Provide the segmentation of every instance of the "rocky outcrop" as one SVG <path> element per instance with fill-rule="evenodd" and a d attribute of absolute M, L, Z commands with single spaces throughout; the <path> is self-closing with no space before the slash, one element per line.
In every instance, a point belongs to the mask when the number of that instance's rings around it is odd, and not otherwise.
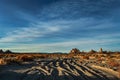
<path fill-rule="evenodd" d="M 103 53 L 103 49 L 101 47 L 99 51 L 101 53 Z"/>
<path fill-rule="evenodd" d="M 96 53 L 96 51 L 92 49 L 92 51 L 91 49 L 89 53 Z"/>
<path fill-rule="evenodd" d="M 81 53 L 80 52 L 80 50 L 76 48 L 73 48 L 70 52 L 70 53 L 75 54 Z"/>
<path fill-rule="evenodd" d="M 4 53 L 2 49 L 0 49 L 0 53 Z"/>
<path fill-rule="evenodd" d="M 12 51 L 8 50 L 6 50 L 5 53 L 12 53 Z"/>

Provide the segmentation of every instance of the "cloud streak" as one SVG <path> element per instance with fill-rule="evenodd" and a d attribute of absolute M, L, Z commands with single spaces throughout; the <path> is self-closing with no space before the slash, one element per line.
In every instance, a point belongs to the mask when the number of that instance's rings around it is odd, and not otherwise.
<path fill-rule="evenodd" d="M 33 24 L 35 23 L 31 23 L 29 26 L 31 27 L 24 27 L 19 29 L 19 27 L 17 30 L 13 30 L 13 31 L 7 33 L 6 36 L 5 36 L 1 38 L 0 39 L 1 44 L 3 41 L 3 43 L 8 42 L 23 42 L 35 40 L 37 38 L 39 38 L 51 35 L 51 34 L 55 34 L 57 32 L 61 31 L 66 28 L 68 28 L 68 27 L 63 25 L 63 22 L 61 27 L 61 22 L 56 22 L 58 23 L 54 22 L 50 23 L 52 22 L 43 23 L 45 22 L 36 22 L 38 23 Z"/>
<path fill-rule="evenodd" d="M 53 20 L 49 22 L 39 22 L 38 20 L 38 22 L 29 24 L 29 26 L 27 27 L 18 28 L 18 29 L 12 31 L 7 33 L 5 37 L 0 38 L 0 42 L 2 43 L 21 42 L 32 42 L 36 41 L 36 39 L 51 38 L 55 39 L 57 36 L 60 40 L 62 38 L 66 39 L 75 38 L 77 39 L 77 37 L 83 39 L 81 38 L 88 37 L 93 36 L 91 37 L 102 36 L 104 34 L 105 36 L 105 33 L 100 33 L 103 31 L 104 32 L 107 28 L 109 31 L 109 29 L 114 27 L 114 26 L 113 22 L 111 25 L 110 21 L 106 20 L 99 20 L 95 21 L 97 20 L 93 18 L 81 18 L 76 20 L 72 21 L 74 20 L 69 20 L 67 21 L 62 19 L 60 20 Z M 98 31 L 97 34 L 94 34 L 95 31 Z M 86 32 L 87 30 L 87 34 Z M 108 32 L 107 34 L 109 34 Z"/>
<path fill-rule="evenodd" d="M 16 30 L 7 34 L 8 35 L 0 39 L 0 42 L 21 42 L 26 41 L 24 42 L 29 41 L 30 41 L 34 39 L 35 38 L 43 37 L 44 36 L 48 34 L 56 32 L 62 29 L 59 29 L 61 28 L 54 26 L 48 27 L 38 27 L 41 26 L 42 25 L 38 25 L 31 27 L 23 28 Z M 37 28 L 36 26 L 37 26 L 38 26 Z"/>

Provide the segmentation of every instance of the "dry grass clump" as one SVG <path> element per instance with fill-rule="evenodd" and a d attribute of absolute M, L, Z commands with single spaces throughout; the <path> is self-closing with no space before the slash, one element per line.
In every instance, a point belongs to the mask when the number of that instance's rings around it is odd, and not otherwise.
<path fill-rule="evenodd" d="M 119 74 L 118 75 L 120 79 L 120 65 L 117 70 Z"/>
<path fill-rule="evenodd" d="M 8 63 L 5 61 L 6 60 L 1 58 L 0 61 L 0 65 L 4 65 Z"/>
<path fill-rule="evenodd" d="M 0 65 L 13 64 L 20 64 L 25 61 L 33 61 L 34 57 L 34 56 L 26 54 L 20 55 L 22 54 L 16 55 L 18 54 L 7 54 L 3 56 L 0 60 Z"/>
<path fill-rule="evenodd" d="M 35 56 L 27 55 L 18 55 L 20 56 L 16 56 L 16 60 L 21 61 L 33 61 L 34 57 Z"/>
<path fill-rule="evenodd" d="M 0 61 L 0 65 L 4 65 L 11 64 L 21 64 L 21 61 L 15 59 L 11 59 L 1 58 Z"/>
<path fill-rule="evenodd" d="M 83 56 L 83 59 L 87 59 L 88 61 L 89 57 L 90 56 Z"/>
<path fill-rule="evenodd" d="M 111 67 L 119 67 L 120 66 L 118 62 L 114 61 L 110 61 L 109 64 Z"/>
<path fill-rule="evenodd" d="M 6 55 L 0 54 L 0 58 L 2 58 Z"/>
<path fill-rule="evenodd" d="M 97 61 L 103 61 L 103 60 L 100 56 L 99 58 L 98 56 Z"/>
<path fill-rule="evenodd" d="M 7 59 L 5 60 L 7 64 L 21 64 L 21 61 L 14 59 Z"/>

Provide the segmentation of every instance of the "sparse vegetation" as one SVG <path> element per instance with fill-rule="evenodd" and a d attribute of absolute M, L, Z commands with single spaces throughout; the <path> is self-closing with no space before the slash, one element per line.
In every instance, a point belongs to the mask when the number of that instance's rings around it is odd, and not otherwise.
<path fill-rule="evenodd" d="M 91 66 L 96 66 L 100 67 L 100 68 L 105 70 L 107 69 L 111 71 L 117 72 L 117 76 L 118 74 L 120 77 L 120 53 L 118 52 L 110 52 L 110 53 L 106 51 L 106 52 L 102 50 L 102 49 L 98 52 L 94 50 L 92 50 L 88 52 L 80 52 L 80 50 L 76 48 L 75 48 L 71 50 L 70 53 L 63 54 L 57 53 L 13 53 L 8 51 L 6 52 L 1 50 L 0 57 L 0 65 L 4 66 L 8 66 L 13 67 L 11 66 L 23 67 L 23 68 L 26 67 L 28 69 L 27 67 L 29 66 L 30 71 L 38 70 L 38 71 L 40 74 L 42 70 L 42 73 L 47 74 L 53 75 L 53 71 L 49 72 L 49 70 L 53 70 L 54 72 L 54 69 L 59 70 L 57 71 L 62 72 L 61 75 L 64 75 L 64 70 L 66 74 L 69 75 L 69 73 L 75 75 L 75 76 L 79 74 L 80 73 L 76 70 L 80 70 L 84 71 L 84 74 L 87 74 L 89 77 L 89 74 L 95 75 L 91 73 L 91 71 L 101 76 L 103 75 L 97 73 L 95 69 L 94 71 Z M 58 75 L 58 73 L 54 73 L 54 75 Z M 73 66 L 75 67 L 70 67 Z M 108 74 L 109 76 L 109 71 Z M 79 76 L 78 77 L 81 79 Z M 115 77 L 114 75 L 113 77 Z M 62 66 L 59 66 L 60 65 Z M 16 72 L 16 69 L 15 70 Z M 98 71 L 99 73 L 99 70 Z M 104 74 L 104 71 L 103 72 Z M 106 74 L 106 71 L 105 72 Z M 106 77 L 107 79 L 107 76 Z"/>
<path fill-rule="evenodd" d="M 83 61 L 87 60 L 92 61 L 97 61 L 93 63 L 96 63 L 98 65 L 103 66 L 101 65 L 105 65 L 110 68 L 114 69 L 114 67 L 117 67 L 117 69 L 120 65 L 120 52 L 117 52 L 103 51 L 102 47 L 98 52 L 94 50 L 92 50 L 88 52 L 80 52 L 80 50 L 76 48 L 75 48 L 71 50 L 69 54 L 65 53 L 67 54 L 54 53 L 50 53 L 52 54 L 46 53 L 47 54 L 41 53 L 42 54 L 38 53 L 11 53 L 13 52 L 9 50 L 3 51 L 1 48 L 0 53 L 0 64 L 2 65 L 11 64 L 16 63 L 14 64 L 19 64 L 23 62 L 30 61 L 32 61 L 36 59 L 43 59 L 50 58 L 54 59 L 63 58 L 76 58 L 81 60 L 79 61 Z M 102 64 L 99 64 L 97 63 L 101 63 Z M 107 52 L 105 53 L 103 52 Z"/>

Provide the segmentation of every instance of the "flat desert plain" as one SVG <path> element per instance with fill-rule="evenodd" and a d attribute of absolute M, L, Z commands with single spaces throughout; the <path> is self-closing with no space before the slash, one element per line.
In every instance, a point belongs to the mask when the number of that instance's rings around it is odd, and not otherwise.
<path fill-rule="evenodd" d="M 11 64 L 3 65 L 0 66 L 0 80 L 120 80 L 119 76 L 119 72 L 116 71 L 108 68 L 103 67 L 96 65 L 96 62 L 91 61 L 85 61 L 78 58 L 64 58 L 52 59 L 46 58 L 44 59 L 38 59 L 31 61 L 25 61 L 20 64 L 15 63 Z"/>

